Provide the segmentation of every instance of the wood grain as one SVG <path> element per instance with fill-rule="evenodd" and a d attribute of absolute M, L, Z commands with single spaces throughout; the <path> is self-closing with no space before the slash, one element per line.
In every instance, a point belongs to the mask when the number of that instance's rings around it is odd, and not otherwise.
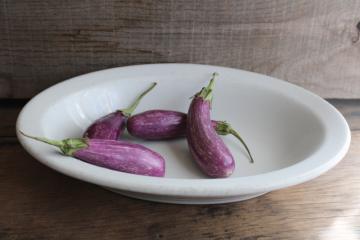
<path fill-rule="evenodd" d="M 330 99 L 327 101 L 331 104 L 341 112 L 347 121 L 352 132 L 353 131 L 360 131 L 360 100 L 352 100 L 334 99 Z"/>
<path fill-rule="evenodd" d="M 16 100 L 10 99 L 12 100 L 0 100 L 0 114 L 1 118 L 0 125 L 0 139 L 5 137 L 6 138 L 15 137 L 15 125 L 17 117 L 20 112 L 20 111 L 27 101 L 28 100 Z"/>
<path fill-rule="evenodd" d="M 167 62 L 187 62 L 219 65 L 239 68 L 275 76 L 308 88 L 324 97 L 353 98 L 360 98 L 360 69 L 357 64 L 360 57 L 360 42 L 352 41 L 357 35 L 356 25 L 359 21 L 360 0 L 297 0 L 228 0 L 224 1 L 208 0 L 151 1 L 147 0 L 106 0 L 78 1 L 0 0 L 0 97 L 15 98 L 31 97 L 48 86 L 73 76 L 101 69 L 132 64 Z"/>
<path fill-rule="evenodd" d="M 101 188 L 66 177 L 43 166 L 29 156 L 16 142 L 1 143 L 0 152 L 1 167 L 0 172 L 0 239 L 8 240 L 13 239 L 143 239 L 271 239 L 337 239 L 356 240 L 360 232 L 360 175 L 358 175 L 360 150 L 360 132 L 353 132 L 351 151 L 337 167 L 320 177 L 310 182 L 282 190 L 273 192 L 258 198 L 243 202 L 230 204 L 195 206 L 183 206 L 153 203 L 128 198 L 112 193 Z"/>
<path fill-rule="evenodd" d="M 0 240 L 83 239 L 180 239 L 225 239 L 250 240 L 313 239 L 328 240 L 336 239 L 357 240 L 360 234 L 360 176 L 357 171 L 360 167 L 360 137 L 359 124 L 360 100 L 330 100 L 345 115 L 352 129 L 352 142 L 349 153 L 336 167 L 315 180 L 293 187 L 273 192 L 257 198 L 243 202 L 217 205 L 187 206 L 154 203 L 132 199 L 107 191 L 99 187 L 70 178 L 53 171 L 39 163 L 24 151 L 13 136 L 7 132 L 8 128 L 1 125 L 14 127 L 15 119 L 19 110 L 24 103 L 20 101 L 0 101 L 0 116 L 7 115 L 9 121 L 0 123 Z"/>

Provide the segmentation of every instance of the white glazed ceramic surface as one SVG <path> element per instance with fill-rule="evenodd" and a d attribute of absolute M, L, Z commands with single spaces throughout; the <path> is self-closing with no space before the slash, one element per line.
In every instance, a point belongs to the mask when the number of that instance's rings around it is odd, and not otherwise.
<path fill-rule="evenodd" d="M 102 186 L 125 195 L 155 201 L 177 203 L 217 203 L 230 202 L 248 199 L 270 191 L 298 184 L 318 176 L 331 168 L 341 160 L 347 151 L 350 143 L 350 133 L 348 125 L 341 114 L 333 107 L 321 98 L 312 93 L 292 84 L 263 75 L 235 69 L 213 66 L 189 64 L 152 64 L 115 68 L 83 75 L 58 84 L 44 91 L 32 99 L 24 108 L 18 117 L 17 129 L 32 135 L 58 139 L 81 136 L 88 125 L 98 118 L 117 109 L 126 108 L 138 94 L 149 86 L 151 82 L 158 82 L 158 86 L 145 97 L 137 109 L 136 113 L 152 109 L 168 109 L 187 112 L 191 97 L 207 84 L 213 72 L 221 74 L 215 84 L 212 119 L 227 120 L 239 131 L 253 153 L 255 164 L 250 164 L 246 154 L 240 143 L 233 136 L 224 136 L 224 140 L 236 159 L 236 170 L 230 178 L 222 179 L 211 179 L 203 175 L 191 158 L 185 139 L 166 141 L 143 141 L 126 136 L 128 140 L 142 144 L 160 153 L 166 160 L 166 178 L 141 176 L 118 172 L 95 166 L 70 157 L 62 156 L 54 147 L 28 139 L 18 134 L 19 141 L 32 156 L 51 168 L 70 176 Z"/>

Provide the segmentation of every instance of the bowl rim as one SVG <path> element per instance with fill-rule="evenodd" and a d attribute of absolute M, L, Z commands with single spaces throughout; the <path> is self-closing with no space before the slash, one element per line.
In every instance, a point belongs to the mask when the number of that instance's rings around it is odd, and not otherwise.
<path fill-rule="evenodd" d="M 346 154 L 350 146 L 351 136 L 349 127 L 345 119 L 337 109 L 317 95 L 299 86 L 268 76 L 252 72 L 232 68 L 208 65 L 181 63 L 163 63 L 159 64 L 146 64 L 112 68 L 84 74 L 53 85 L 35 96 L 24 106 L 19 115 L 16 124 L 16 134 L 22 146 L 36 159 L 47 166 L 66 175 L 102 186 L 125 191 L 145 193 L 159 195 L 195 197 L 214 197 L 233 196 L 245 194 L 252 194 L 274 190 L 294 185 L 313 179 L 335 166 Z M 282 93 L 288 92 L 312 111 L 325 127 L 325 141 L 314 154 L 297 163 L 282 169 L 250 176 L 218 179 L 193 179 L 163 178 L 135 175 L 107 169 L 84 163 L 82 167 L 71 168 L 66 162 L 58 161 L 41 154 L 41 148 L 35 146 L 30 140 L 19 134 L 19 130 L 24 130 L 34 119 L 33 112 L 35 108 L 40 108 L 48 103 L 47 99 L 53 99 L 57 96 L 61 96 L 61 92 L 67 91 L 72 86 L 79 87 L 89 77 L 96 78 L 102 75 L 114 73 L 135 74 L 144 70 L 149 72 L 170 71 L 204 71 L 211 72 L 216 71 L 231 72 L 235 74 L 250 74 L 256 77 L 260 83 Z"/>

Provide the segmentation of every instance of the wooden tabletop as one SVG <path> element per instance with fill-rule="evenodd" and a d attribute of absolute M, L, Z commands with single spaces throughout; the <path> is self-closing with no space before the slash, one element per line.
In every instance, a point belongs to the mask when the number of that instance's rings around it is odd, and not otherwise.
<path fill-rule="evenodd" d="M 344 114 L 351 126 L 352 132 L 352 141 L 349 153 L 337 166 L 325 174 L 309 182 L 285 189 L 272 192 L 257 198 L 242 202 L 229 204 L 196 206 L 153 203 L 129 198 L 107 191 L 100 187 L 73 179 L 56 172 L 39 163 L 22 149 L 15 137 L 14 124 L 18 113 L 25 101 L 11 101 L 1 100 L 0 108 L 0 239 L 11 240 L 17 239 L 32 240 L 59 239 L 204 239 L 239 239 L 243 240 L 268 239 L 338 239 L 351 240 L 360 238 L 360 100 L 332 100 L 331 102 Z"/>

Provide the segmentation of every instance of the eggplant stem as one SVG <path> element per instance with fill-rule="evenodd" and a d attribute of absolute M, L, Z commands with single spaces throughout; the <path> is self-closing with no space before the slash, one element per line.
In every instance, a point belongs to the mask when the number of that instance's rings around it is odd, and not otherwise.
<path fill-rule="evenodd" d="M 212 77 L 207 87 L 206 88 L 210 90 L 211 89 L 213 89 L 215 81 L 215 78 L 220 75 L 216 72 L 215 71 L 212 75 Z"/>
<path fill-rule="evenodd" d="M 254 161 L 249 149 L 246 144 L 245 142 L 241 137 L 239 133 L 232 128 L 230 128 L 229 131 L 229 133 L 233 135 L 235 137 L 242 143 L 248 154 L 250 158 L 250 163 L 254 163 Z"/>
<path fill-rule="evenodd" d="M 71 156 L 78 150 L 84 148 L 88 146 L 87 141 L 87 139 L 79 138 L 68 139 L 62 140 L 53 140 L 41 137 L 36 137 L 28 135 L 23 132 L 19 130 L 20 133 L 24 136 L 32 139 L 38 141 L 54 146 L 58 147 L 62 152 L 64 155 Z"/>
<path fill-rule="evenodd" d="M 139 104 L 142 98 L 154 88 L 157 84 L 156 82 L 153 82 L 151 86 L 137 97 L 135 100 L 128 108 L 120 110 L 125 116 L 130 117 Z"/>
<path fill-rule="evenodd" d="M 41 142 L 61 148 L 65 145 L 64 142 L 65 141 L 53 140 L 41 137 L 37 137 L 31 136 L 19 130 L 20 133 L 24 136 Z"/>
<path fill-rule="evenodd" d="M 213 94 L 212 94 L 215 82 L 215 78 L 219 75 L 218 73 L 214 72 L 210 81 L 208 85 L 208 86 L 202 88 L 202 90 L 196 95 L 198 96 L 203 98 L 203 99 L 211 102 L 213 97 Z"/>

